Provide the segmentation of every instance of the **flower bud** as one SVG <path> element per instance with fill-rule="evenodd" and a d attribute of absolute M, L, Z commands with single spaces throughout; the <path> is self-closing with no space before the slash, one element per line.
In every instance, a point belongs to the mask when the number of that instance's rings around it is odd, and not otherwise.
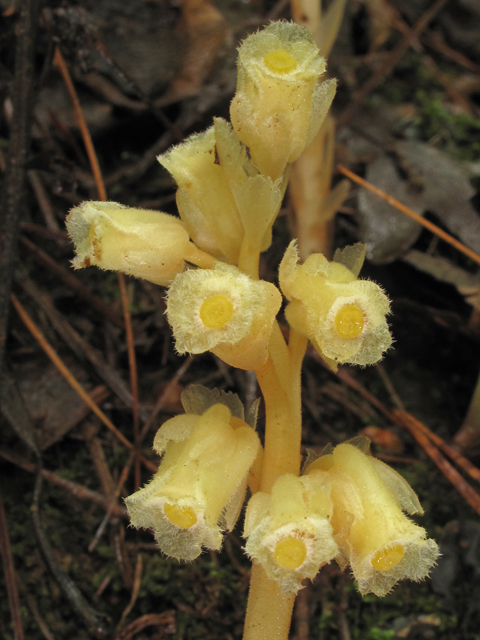
<path fill-rule="evenodd" d="M 332 79 L 319 84 L 319 78 L 325 73 L 325 61 L 320 55 L 312 35 L 304 28 L 289 22 L 275 22 L 263 30 L 249 36 L 242 44 L 239 50 L 237 92 L 232 102 L 230 112 L 232 124 L 241 141 L 248 146 L 253 161 L 262 174 L 268 175 L 274 180 L 278 179 L 285 170 L 287 164 L 296 160 L 303 150 L 314 138 L 332 102 L 336 85 Z"/>
<path fill-rule="evenodd" d="M 214 125 L 218 162 L 223 171 L 234 199 L 243 227 L 245 235 L 250 246 L 262 251 L 267 249 L 271 241 L 271 229 L 280 208 L 286 186 L 286 181 L 278 180 L 274 182 L 270 177 L 260 174 L 247 155 L 245 147 L 240 141 L 229 123 L 221 118 L 215 118 Z"/>
<path fill-rule="evenodd" d="M 71 210 L 66 220 L 66 226 L 76 248 L 76 256 L 72 262 L 73 266 L 78 269 L 93 265 L 106 270 L 120 271 L 159 284 L 168 284 L 184 267 L 184 258 L 187 254 L 190 242 L 188 234 L 180 220 L 168 214 L 156 211 L 138 209 L 111 202 L 91 202 L 87 201 Z"/>
<path fill-rule="evenodd" d="M 363 365 L 376 363 L 392 342 L 385 317 L 390 308 L 389 300 L 380 287 L 372 282 L 355 278 L 365 257 L 360 244 L 336 254 L 333 262 L 329 262 L 322 254 L 312 254 L 303 265 L 298 265 L 298 253 L 295 241 L 291 242 L 280 265 L 279 276 L 281 289 L 290 302 L 286 309 L 286 317 L 291 326 L 311 340 L 315 348 L 335 371 L 339 362 Z"/>
<path fill-rule="evenodd" d="M 200 416 L 189 414 L 177 416 L 166 422 L 159 430 L 154 441 L 154 448 L 163 458 L 157 473 L 149 484 L 126 499 L 126 504 L 133 526 L 154 529 L 156 540 L 161 550 L 167 555 L 178 559 L 190 561 L 196 559 L 203 548 L 218 550 L 221 546 L 223 529 L 233 529 L 245 496 L 248 472 L 254 461 L 259 448 L 259 440 L 255 431 L 239 418 L 233 418 L 229 409 L 224 404 L 216 404 Z"/>
<path fill-rule="evenodd" d="M 277 479 L 272 489 L 271 495 L 261 492 L 256 493 L 249 501 L 246 514 L 244 534 L 247 538 L 246 551 L 250 556 L 260 562 L 268 577 L 276 581 L 284 592 L 295 593 L 302 587 L 302 581 L 306 578 L 313 579 L 320 568 L 334 558 L 338 551 L 337 546 L 332 536 L 332 528 L 329 521 L 332 510 L 329 482 L 326 474 L 299 478 L 291 474 L 286 474 Z"/>
<path fill-rule="evenodd" d="M 167 304 L 167 314 L 176 342 L 176 348 L 179 353 L 202 353 L 210 349 L 233 366 L 248 369 L 257 369 L 266 362 L 268 355 L 268 343 L 274 320 L 281 306 L 281 294 L 272 283 L 251 279 L 233 266 L 220 263 L 211 270 L 191 270 L 177 276 L 169 289 Z"/>
<path fill-rule="evenodd" d="M 438 557 L 438 547 L 434 541 L 426 538 L 426 531 L 415 524 L 403 513 L 423 513 L 417 496 L 405 480 L 389 466 L 369 455 L 369 440 L 365 438 L 356 438 L 350 443 L 339 444 L 332 452 L 322 456 L 306 468 L 307 477 L 313 477 L 317 473 L 328 473 L 331 483 L 331 497 L 333 505 L 332 526 L 340 551 L 337 559 L 342 569 L 349 563 L 362 594 L 372 592 L 379 596 L 385 596 L 398 581 L 404 578 L 420 581 L 426 577 Z"/>
<path fill-rule="evenodd" d="M 178 185 L 177 204 L 180 215 L 192 239 L 198 247 L 218 257 L 225 257 L 233 263 L 237 263 L 243 236 L 243 229 L 233 196 L 217 157 L 214 126 L 204 132 L 191 136 L 185 141 L 158 157 L 159 162 L 171 173 Z"/>

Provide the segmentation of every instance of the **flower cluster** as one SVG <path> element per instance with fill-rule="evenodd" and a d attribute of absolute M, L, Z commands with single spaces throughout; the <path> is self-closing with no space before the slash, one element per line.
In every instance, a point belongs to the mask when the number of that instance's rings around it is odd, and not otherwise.
<path fill-rule="evenodd" d="M 392 343 L 385 316 L 389 313 L 389 300 L 377 284 L 357 278 L 366 253 L 361 244 L 337 252 L 331 263 L 321 253 L 311 255 L 300 265 L 295 241 L 290 243 L 279 268 L 280 289 L 288 301 L 285 314 L 293 331 L 287 346 L 275 321 L 283 300 L 278 287 L 259 279 L 259 254 L 271 245 L 272 227 L 279 212 L 291 165 L 319 131 L 335 92 L 335 81 L 321 81 L 326 65 L 307 29 L 280 21 L 247 38 L 239 49 L 237 91 L 231 105 L 232 125 L 219 117 L 207 131 L 190 137 L 157 158 L 162 165 L 175 178 L 180 219 L 162 212 L 147 211 L 104 202 L 84 202 L 67 216 L 67 227 L 78 251 L 72 265 L 116 270 L 167 286 L 167 317 L 175 338 L 176 352 L 197 354 L 210 351 L 228 364 L 245 370 L 255 370 L 267 402 L 267 445 L 264 453 L 255 430 L 257 404 L 246 419 L 239 399 L 194 385 L 181 395 L 185 413 L 168 420 L 157 432 L 153 448 L 163 457 L 152 482 L 125 500 L 134 527 L 152 528 L 160 548 L 167 555 L 181 560 L 194 560 L 204 548 L 214 550 L 221 548 L 223 531 L 233 529 L 246 495 L 247 482 L 253 494 L 245 512 L 246 551 L 284 593 L 297 593 L 305 578 L 313 578 L 321 567 L 335 558 L 342 568 L 350 564 L 362 593 L 386 594 L 401 577 L 420 581 L 430 570 L 438 554 L 436 543 L 426 539 L 426 532 L 405 516 L 422 511 L 414 492 L 395 471 L 371 457 L 365 442 L 359 439 L 327 451 L 308 465 L 300 477 L 284 471 L 298 468 L 300 437 L 300 364 L 308 339 L 334 370 L 339 363 L 375 364 Z M 285 452 L 270 445 L 277 436 L 284 448 L 296 440 L 284 437 L 291 425 L 299 446 Z M 278 451 L 297 463 L 281 466 Z M 344 191 L 334 194 L 329 205 L 334 208 Z M 275 420 L 268 420 L 268 412 L 276 408 Z M 268 483 L 265 469 L 274 469 Z"/>
<path fill-rule="evenodd" d="M 406 578 L 418 581 L 426 577 L 438 557 L 438 547 L 434 541 L 426 538 L 425 530 L 412 522 L 405 514 L 423 513 L 416 494 L 402 477 L 391 468 L 370 455 L 368 438 L 358 438 L 326 451 L 320 458 L 308 465 L 300 479 L 288 474 L 278 479 L 270 495 L 255 493 L 248 506 L 244 533 L 248 537 L 246 551 L 261 563 L 269 577 L 276 580 L 285 592 L 297 592 L 304 578 L 312 578 L 323 564 L 335 559 L 342 569 L 350 565 L 362 595 L 371 592 L 379 596 L 385 596 L 399 580 Z"/>

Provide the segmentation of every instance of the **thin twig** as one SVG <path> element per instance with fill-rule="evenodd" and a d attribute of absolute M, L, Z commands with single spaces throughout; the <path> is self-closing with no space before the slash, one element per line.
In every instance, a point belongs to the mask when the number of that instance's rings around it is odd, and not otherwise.
<path fill-rule="evenodd" d="M 427 220 L 402 203 L 385 192 L 357 175 L 342 165 L 337 165 L 337 171 L 341 173 L 363 187 L 367 189 L 385 201 L 423 226 L 480 265 L 480 256 L 453 237 L 431 222 Z"/>
<path fill-rule="evenodd" d="M 107 628 L 105 615 L 97 611 L 91 606 L 75 584 L 67 574 L 61 568 L 54 554 L 51 546 L 43 527 L 40 517 L 40 498 L 42 483 L 42 475 L 38 472 L 36 480 L 33 500 L 31 508 L 32 517 L 35 533 L 45 559 L 50 569 L 62 590 L 72 607 L 81 617 L 86 625 L 92 629 L 95 637 L 102 640 L 110 636 Z"/>
<path fill-rule="evenodd" d="M 80 335 L 56 308 L 51 297 L 26 275 L 23 269 L 19 269 L 16 280 L 27 294 L 33 299 L 38 306 L 45 314 L 53 327 L 65 343 L 82 362 L 88 361 L 93 367 L 96 373 L 127 407 L 132 408 L 132 397 L 127 385 L 116 369 L 108 364 L 98 350 L 93 347 L 86 341 Z M 141 407 L 139 412 L 142 421 L 147 421 L 148 413 L 146 407 Z"/>
<path fill-rule="evenodd" d="M 12 293 L 11 300 L 17 312 L 26 326 L 50 359 L 67 381 L 105 425 L 127 448 L 133 449 L 134 445 L 127 440 L 124 436 L 93 401 L 89 395 L 83 388 L 56 353 L 35 324 L 17 298 Z"/>
<path fill-rule="evenodd" d="M 118 278 L 121 294 L 127 342 L 132 403 L 134 442 L 138 450 L 139 444 L 139 405 L 138 380 L 133 331 L 132 327 L 131 316 L 129 309 L 129 300 L 123 273 L 118 272 Z M 140 486 L 140 461 L 138 455 L 135 458 L 135 472 L 134 474 L 136 491 Z"/>
<path fill-rule="evenodd" d="M 464 479 L 454 467 L 450 464 L 422 431 L 418 429 L 417 421 L 411 416 L 405 412 L 394 410 L 393 415 L 396 423 L 405 427 L 423 448 L 426 453 L 465 499 L 476 512 L 480 516 L 480 496 Z"/>
<path fill-rule="evenodd" d="M 130 469 L 135 457 L 132 451 L 124 468 L 121 474 L 114 493 L 111 500 L 111 506 L 107 511 L 95 534 L 93 539 L 88 548 L 90 554 L 94 550 L 100 540 L 113 513 L 113 507 L 116 506 L 116 502 L 122 490 L 128 476 Z"/>
<path fill-rule="evenodd" d="M 74 107 L 75 112 L 94 177 L 99 199 L 103 201 L 107 201 L 107 193 L 92 139 L 75 88 L 64 59 L 58 47 L 55 52 L 54 61 L 59 67 Z M 138 382 L 133 334 L 124 274 L 119 271 L 117 275 L 121 294 L 127 342 L 132 400 L 132 406 L 134 429 L 134 441 L 136 447 L 138 442 L 139 422 Z M 136 486 L 140 486 L 140 458 L 137 454 L 135 464 L 135 474 Z"/>
<path fill-rule="evenodd" d="M 139 441 L 141 444 L 152 425 L 156 417 L 166 404 L 172 390 L 178 383 L 181 378 L 190 366 L 193 360 L 191 355 L 181 366 L 177 371 L 174 377 L 169 382 L 162 393 L 159 397 L 152 412 L 149 417 L 148 421 L 144 425 L 140 434 Z"/>
<path fill-rule="evenodd" d="M 181 378 L 189 367 L 194 359 L 190 356 L 177 371 L 175 375 L 169 382 L 160 396 L 149 419 L 145 424 L 139 436 L 138 446 L 142 446 L 141 445 L 155 419 L 158 414 L 168 401 L 169 396 L 172 390 L 178 383 Z M 123 469 L 115 491 L 115 497 L 119 496 L 128 476 L 132 464 L 134 460 L 134 456 L 132 452 Z M 95 548 L 108 522 L 110 515 L 108 511 L 89 547 L 89 551 Z"/>
<path fill-rule="evenodd" d="M 82 485 L 70 480 L 68 480 L 49 470 L 42 468 L 41 471 L 42 477 L 51 483 L 62 488 L 81 500 L 87 500 L 101 507 L 106 510 L 111 510 L 113 516 L 128 520 L 129 518 L 126 510 L 116 504 L 112 507 L 111 500 L 96 492 Z M 0 457 L 30 473 L 36 473 L 36 466 L 32 463 L 11 452 L 0 449 Z"/>
<path fill-rule="evenodd" d="M 61 231 L 55 215 L 53 208 L 46 191 L 37 171 L 32 169 L 28 171 L 28 177 L 35 194 L 39 207 L 43 215 L 47 228 L 56 232 Z"/>
<path fill-rule="evenodd" d="M 445 3 L 447 0 L 437 0 L 419 19 L 409 33 L 404 36 L 400 42 L 390 53 L 371 76 L 355 94 L 349 104 L 337 119 L 337 131 L 339 131 L 353 116 L 370 93 L 393 69 L 398 61 L 407 50 L 418 38 Z"/>
<path fill-rule="evenodd" d="M 421 39 L 425 44 L 460 65 L 476 74 L 480 74 L 480 66 L 459 52 L 447 45 L 442 39 L 439 33 L 427 31 L 423 35 Z"/>
<path fill-rule="evenodd" d="M 418 420 L 406 412 L 397 410 L 391 411 L 377 398 L 366 389 L 356 380 L 351 375 L 347 370 L 342 368 L 338 370 L 337 374 L 342 380 L 366 399 L 390 420 L 399 426 L 406 428 L 423 448 L 425 452 L 434 462 L 441 471 L 478 514 L 480 514 L 480 496 L 475 491 L 443 456 L 425 433 L 425 429 L 429 430 L 424 424 L 420 430 Z"/>
<path fill-rule="evenodd" d="M 94 175 L 100 201 L 107 201 L 107 196 L 102 177 L 98 160 L 86 122 L 70 75 L 67 66 L 58 46 L 55 51 L 54 62 L 58 67 L 60 71 L 68 91 L 82 135 L 91 167 Z"/>
<path fill-rule="evenodd" d="M 131 638 L 147 627 L 152 626 L 164 627 L 168 625 L 173 625 L 175 622 L 175 615 L 173 611 L 168 611 L 161 614 L 148 614 L 141 617 L 129 624 L 120 634 L 116 636 L 115 640 L 131 640 Z"/>
<path fill-rule="evenodd" d="M 424 434 L 428 438 L 454 462 L 474 480 L 480 483 L 480 470 L 474 465 L 458 451 L 449 445 L 439 436 L 433 432 L 424 424 L 409 414 L 406 414 L 411 426 Z"/>
<path fill-rule="evenodd" d="M 64 283 L 96 310 L 120 328 L 124 328 L 124 324 L 122 320 L 110 307 L 94 294 L 67 269 L 58 263 L 23 235 L 20 240 L 23 245 L 28 248 L 33 258 L 38 262 L 46 267 L 62 279 Z"/>
<path fill-rule="evenodd" d="M 129 614 L 132 610 L 137 600 L 141 584 L 142 572 L 143 568 L 142 555 L 138 552 L 132 591 L 130 601 L 126 608 L 123 612 L 119 622 L 117 626 L 117 634 L 123 626 L 124 622 Z"/>
<path fill-rule="evenodd" d="M 55 640 L 48 626 L 43 618 L 40 614 L 38 608 L 35 598 L 30 594 L 28 589 L 21 579 L 18 573 L 16 575 L 18 585 L 23 597 L 27 603 L 29 609 L 33 617 L 45 639 L 46 640 Z"/>
<path fill-rule="evenodd" d="M 15 640 L 24 640 L 24 636 L 19 597 L 18 592 L 15 570 L 11 548 L 1 488 L 0 485 L 0 549 L 4 571 L 9 605 L 12 617 L 13 626 L 15 634 Z"/>
<path fill-rule="evenodd" d="M 35 74 L 35 38 L 38 21 L 39 2 L 35 0 L 24 0 L 19 6 L 19 17 L 16 26 L 16 34 L 14 58 L 15 62 L 15 72 L 12 88 L 13 117 L 11 121 L 11 131 L 9 143 L 8 160 L 2 184 L 0 230 L 0 370 L 2 367 L 10 306 L 9 298 L 17 251 L 20 223 L 25 192 L 25 166 L 30 146 L 30 142 Z"/>

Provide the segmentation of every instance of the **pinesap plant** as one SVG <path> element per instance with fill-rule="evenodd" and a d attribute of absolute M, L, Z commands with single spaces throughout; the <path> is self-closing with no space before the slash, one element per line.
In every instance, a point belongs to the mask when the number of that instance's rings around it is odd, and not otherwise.
<path fill-rule="evenodd" d="M 423 513 L 416 494 L 398 472 L 371 456 L 367 438 L 357 438 L 326 450 L 301 468 L 301 365 L 309 341 L 333 370 L 345 363 L 364 365 L 377 363 L 392 343 L 386 319 L 390 307 L 388 298 L 378 285 L 358 278 L 365 256 L 364 246 L 357 244 L 336 252 L 331 263 L 321 254 L 312 254 L 301 264 L 295 240 L 287 247 L 279 269 L 279 287 L 259 279 L 259 256 L 271 243 L 273 225 L 282 203 L 291 165 L 315 137 L 327 114 L 335 92 L 335 80 L 322 80 L 326 65 L 311 36 L 303 27 L 279 21 L 248 37 L 239 48 L 237 91 L 231 105 L 231 124 L 218 117 L 205 133 L 196 134 L 158 158 L 178 184 L 177 201 L 180 218 L 159 212 L 129 208 L 116 203 L 86 202 L 70 211 L 66 224 L 76 247 L 75 268 L 93 265 L 146 279 L 167 288 L 167 315 L 179 354 L 211 351 L 230 366 L 255 372 L 265 403 L 265 438 L 262 444 L 255 430 L 257 402 L 247 413 L 237 396 L 193 385 L 181 395 L 185 413 L 166 421 L 155 436 L 154 449 L 163 458 L 151 482 L 125 500 L 133 526 L 152 529 L 161 552 L 175 559 L 192 562 L 205 549 L 220 550 L 224 532 L 233 529 L 249 491 L 244 527 L 245 549 L 253 564 L 244 640 L 287 640 L 295 597 L 306 578 L 313 579 L 322 566 L 336 559 L 342 569 L 350 566 L 362 594 L 386 595 L 401 578 L 424 579 L 438 557 L 438 546 L 407 515 Z M 285 317 L 291 329 L 286 342 L 276 318 L 285 297 Z"/>

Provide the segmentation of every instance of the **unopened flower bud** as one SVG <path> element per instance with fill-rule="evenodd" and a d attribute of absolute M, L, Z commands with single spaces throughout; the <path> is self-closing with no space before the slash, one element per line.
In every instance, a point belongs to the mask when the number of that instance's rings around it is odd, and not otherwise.
<path fill-rule="evenodd" d="M 347 363 L 365 365 L 377 362 L 392 342 L 385 317 L 390 308 L 388 298 L 377 284 L 356 278 L 364 257 L 360 244 L 336 254 L 333 262 L 329 262 L 322 254 L 313 254 L 302 265 L 298 265 L 298 253 L 295 241 L 291 242 L 280 265 L 279 278 L 282 291 L 290 302 L 286 309 L 286 317 L 291 326 L 307 337 L 334 371 L 339 363 Z"/>
<path fill-rule="evenodd" d="M 180 215 L 192 239 L 198 247 L 218 257 L 224 256 L 233 263 L 237 263 L 243 236 L 243 228 L 235 202 L 223 171 L 219 163 L 216 150 L 215 131 L 213 125 L 205 132 L 191 136 L 185 141 L 158 157 L 159 162 L 170 172 L 178 185 L 177 204 Z"/>
<path fill-rule="evenodd" d="M 426 577 L 438 557 L 438 547 L 434 541 L 426 538 L 425 530 L 412 522 L 403 512 L 410 514 L 423 513 L 418 498 L 405 479 L 387 465 L 369 455 L 369 442 L 367 438 L 356 438 L 352 442 L 339 445 L 330 453 L 321 456 L 306 469 L 307 477 L 313 477 L 317 473 L 328 473 L 331 481 L 331 496 L 333 505 L 332 524 L 336 540 L 340 549 L 337 559 L 342 569 L 349 563 L 362 594 L 372 592 L 379 596 L 385 596 L 400 579 L 408 578 L 418 582 Z"/>
<path fill-rule="evenodd" d="M 220 263 L 211 270 L 191 270 L 177 276 L 169 289 L 167 304 L 167 314 L 176 342 L 176 348 L 179 353 L 202 353 L 210 349 L 234 366 L 246 369 L 256 369 L 265 364 L 268 356 L 268 343 L 274 320 L 281 306 L 281 294 L 273 284 L 263 281 L 254 280 L 241 272 L 236 267 Z"/>
<path fill-rule="evenodd" d="M 321 566 L 331 561 L 337 553 L 338 549 L 332 535 L 330 520 L 332 509 L 329 482 L 327 474 L 299 478 L 291 474 L 286 474 L 277 479 L 272 489 L 271 495 L 261 492 L 256 493 L 249 501 L 246 514 L 244 534 L 247 538 L 246 551 L 250 556 L 260 562 L 268 577 L 276 581 L 284 592 L 295 593 L 302 587 L 302 581 L 306 578 L 313 579 Z"/>
<path fill-rule="evenodd" d="M 232 124 L 241 141 L 249 147 L 251 157 L 261 173 L 269 176 L 274 180 L 278 179 L 285 170 L 287 164 L 296 160 L 303 150 L 314 138 L 331 104 L 335 91 L 335 81 L 331 80 L 319 83 L 319 78 L 325 73 L 325 61 L 320 55 L 312 35 L 304 28 L 289 22 L 274 22 L 263 30 L 253 34 L 244 41 L 239 49 L 237 92 L 232 102 L 230 112 Z"/>
<path fill-rule="evenodd" d="M 184 258 L 187 254 L 190 243 L 189 235 L 180 220 L 168 214 L 156 211 L 138 209 L 111 202 L 93 202 L 87 201 L 71 210 L 65 223 L 76 248 L 76 256 L 72 262 L 73 266 L 78 269 L 92 265 L 107 270 L 120 271 L 159 284 L 168 284 L 184 267 Z"/>
<path fill-rule="evenodd" d="M 202 547 L 217 550 L 221 547 L 223 530 L 232 529 L 240 511 L 245 495 L 248 472 L 255 459 L 260 445 L 258 437 L 254 430 L 241 419 L 232 417 L 230 410 L 224 404 L 216 404 L 200 416 L 189 414 L 180 415 L 166 422 L 159 430 L 154 441 L 154 448 L 163 458 L 157 473 L 148 485 L 125 500 L 132 524 L 136 527 L 153 528 L 160 549 L 168 556 L 189 561 L 193 560 L 201 553 Z"/>

